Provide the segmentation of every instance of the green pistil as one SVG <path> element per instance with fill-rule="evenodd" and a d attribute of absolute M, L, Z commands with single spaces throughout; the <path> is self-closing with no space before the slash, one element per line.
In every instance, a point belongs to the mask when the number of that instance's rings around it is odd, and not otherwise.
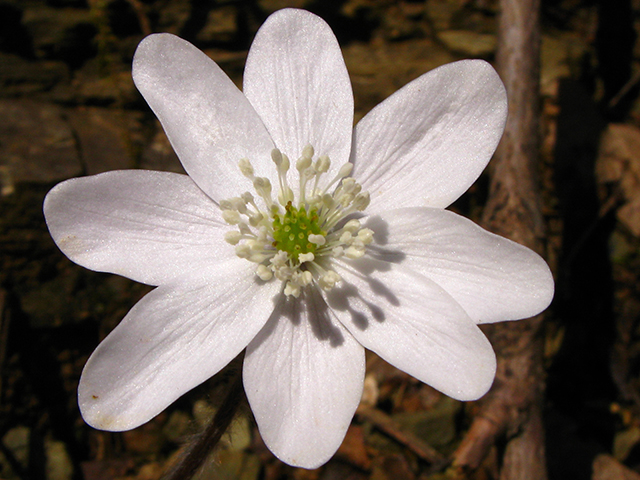
<path fill-rule="evenodd" d="M 273 229 L 274 247 L 281 251 L 287 252 L 292 259 L 298 264 L 298 254 L 311 253 L 315 253 L 318 246 L 308 240 L 309 234 L 320 235 L 326 235 L 326 232 L 322 231 L 318 223 L 319 217 L 315 208 L 312 208 L 308 213 L 304 206 L 299 209 L 293 207 L 292 202 L 288 202 L 285 208 L 286 211 L 284 215 L 275 215 L 272 225 Z"/>

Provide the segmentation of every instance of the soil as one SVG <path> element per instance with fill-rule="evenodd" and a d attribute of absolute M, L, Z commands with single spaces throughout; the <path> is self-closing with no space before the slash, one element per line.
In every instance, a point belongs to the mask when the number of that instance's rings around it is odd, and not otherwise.
<path fill-rule="evenodd" d="M 401 86 L 438 65 L 464 58 L 494 60 L 498 9 L 496 0 L 340 0 L 0 0 L 0 479 L 157 480 L 216 411 L 238 367 L 238 362 L 186 395 L 146 425 L 127 433 L 94 431 L 82 421 L 76 399 L 78 379 L 90 353 L 150 288 L 120 277 L 88 271 L 70 262 L 51 241 L 42 212 L 43 197 L 58 181 L 127 167 L 182 172 L 181 166 L 159 124 L 133 84 L 130 73 L 133 53 L 139 41 L 151 32 L 175 32 L 207 52 L 239 86 L 248 48 L 258 27 L 271 12 L 286 6 L 306 8 L 323 17 L 333 28 L 341 44 L 354 89 L 357 120 Z M 557 281 L 557 295 L 545 318 L 547 384 L 545 419 L 549 479 L 640 478 L 640 124 L 639 83 L 640 59 L 640 1 L 545 0 L 542 6 L 543 30 L 541 86 L 540 173 L 546 227 L 546 254 Z M 223 441 L 196 477 L 246 480 L 421 479 L 461 478 L 462 473 L 447 468 L 447 461 L 468 428 L 475 404 L 453 401 L 369 353 L 365 397 L 339 451 L 328 464 L 314 471 L 292 468 L 278 461 L 263 445 L 248 407 L 244 405 Z M 488 192 L 484 175 L 452 208 L 478 221 Z M 481 468 L 463 478 L 497 479 L 501 445 L 496 446 Z"/>

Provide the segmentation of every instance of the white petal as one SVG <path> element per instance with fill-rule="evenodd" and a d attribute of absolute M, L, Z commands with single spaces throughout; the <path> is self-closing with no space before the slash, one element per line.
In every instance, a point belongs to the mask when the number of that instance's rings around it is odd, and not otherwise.
<path fill-rule="evenodd" d="M 509 240 L 486 231 L 468 219 L 446 210 L 424 208 L 409 208 L 390 211 L 369 219 L 365 224 L 375 232 L 384 232 L 384 235 L 374 235 L 375 246 L 370 246 L 370 253 L 381 260 L 399 263 L 421 273 L 438 284 L 457 301 L 477 323 L 486 323 L 527 318 L 540 313 L 550 304 L 554 291 L 554 282 L 549 268 L 543 259 L 530 249 Z"/>
<path fill-rule="evenodd" d="M 353 121 L 353 96 L 350 81 L 339 45 L 329 26 L 320 18 L 304 10 L 284 9 L 271 15 L 260 28 L 251 47 L 246 64 L 244 78 L 244 92 L 264 122 L 276 145 L 295 162 L 307 144 L 312 144 L 317 155 L 328 155 L 333 163 L 328 177 L 349 159 Z"/>
<path fill-rule="evenodd" d="M 223 235 L 229 228 L 220 218 L 220 208 L 204 194 L 188 176 L 172 173 L 137 170 L 109 172 L 93 176 L 73 179 L 60 183 L 49 192 L 44 202 L 44 212 L 51 235 L 58 246 L 72 261 L 92 270 L 119 274 L 143 283 L 154 285 L 167 282 L 190 271 L 200 270 L 208 265 L 213 265 L 235 256 L 233 247 L 224 242 Z"/>
<path fill-rule="evenodd" d="M 249 344 L 244 361 L 243 377 L 246 393 L 263 439 L 271 451 L 285 463 L 306 468 L 315 468 L 326 462 L 340 446 L 362 395 L 365 368 L 364 350 L 333 316 L 318 292 L 312 288 L 307 288 L 299 299 L 286 299 L 256 338 Z"/>
<path fill-rule="evenodd" d="M 197 287 L 163 286 L 157 288 L 142 299 L 93 353 L 83 371 L 78 392 L 81 411 L 86 422 L 96 428 L 112 431 L 128 430 L 147 422 L 179 397 L 212 376 L 239 354 L 262 327 L 273 310 L 273 297 L 279 293 L 280 286 L 276 281 L 261 285 L 246 261 L 236 259 L 222 265 L 209 279 L 209 283 Z"/>
<path fill-rule="evenodd" d="M 273 144 L 262 122 L 243 94 L 213 61 L 191 44 L 171 34 L 155 34 L 147 37 L 141 42 L 135 54 L 133 65 L 133 77 L 136 85 L 161 122 L 170 141 L 185 169 L 198 185 L 213 199 L 218 200 L 236 196 L 251 187 L 251 183 L 243 177 L 237 165 L 241 158 L 249 158 L 256 169 L 256 175 L 263 175 L 272 170 L 270 154 Z"/>
<path fill-rule="evenodd" d="M 439 286 L 425 277 L 399 265 L 364 258 L 350 262 L 337 261 L 336 270 L 343 280 L 341 285 L 332 289 L 326 296 L 328 303 L 340 320 L 360 343 L 396 367 L 452 397 L 459 400 L 474 400 L 485 394 L 492 384 L 496 367 L 495 355 L 489 342 L 479 328 L 460 306 Z"/>
<path fill-rule="evenodd" d="M 446 207 L 458 198 L 478 177 L 489 161 L 502 135 L 507 113 L 507 102 L 505 89 L 497 74 L 489 64 L 481 60 L 463 60 L 434 69 L 405 86 L 376 107 L 359 122 L 354 133 L 354 148 L 352 158 L 355 165 L 353 175 L 371 195 L 370 211 L 380 211 L 413 206 Z"/>

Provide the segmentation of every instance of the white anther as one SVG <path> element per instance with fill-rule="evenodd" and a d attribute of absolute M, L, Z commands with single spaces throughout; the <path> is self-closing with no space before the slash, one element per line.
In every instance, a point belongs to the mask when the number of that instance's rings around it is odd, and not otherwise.
<path fill-rule="evenodd" d="M 271 156 L 272 160 L 276 165 L 279 169 L 280 168 L 283 160 L 283 156 L 280 150 L 276 148 L 273 148 L 271 152 Z"/>
<path fill-rule="evenodd" d="M 300 263 L 311 262 L 316 258 L 312 252 L 307 252 L 309 253 L 303 253 L 298 255 L 298 259 Z"/>
<path fill-rule="evenodd" d="M 352 241 L 352 234 L 350 231 L 346 231 L 341 234 L 339 239 L 340 243 L 345 244 L 350 244 Z"/>
<path fill-rule="evenodd" d="M 250 228 L 246 223 L 242 222 L 238 224 L 239 231 L 244 235 L 252 235 L 252 232 Z"/>
<path fill-rule="evenodd" d="M 310 158 L 312 158 L 314 154 L 314 149 L 312 145 L 308 144 L 303 147 L 302 156 Z"/>
<path fill-rule="evenodd" d="M 226 222 L 231 225 L 235 225 L 239 224 L 241 219 L 240 215 L 237 211 L 233 210 L 223 210 L 222 215 L 222 216 L 225 221 Z"/>
<path fill-rule="evenodd" d="M 273 266 L 277 268 L 281 267 L 285 265 L 288 259 L 288 256 L 286 252 L 282 251 L 278 251 L 278 252 L 270 261 L 270 262 Z"/>
<path fill-rule="evenodd" d="M 230 201 L 232 205 L 234 210 L 238 211 L 240 214 L 244 214 L 247 210 L 246 203 L 242 198 L 238 197 L 234 197 L 229 200 Z"/>
<path fill-rule="evenodd" d="M 264 243 L 259 241 L 257 239 L 255 240 L 250 240 L 245 243 L 251 248 L 252 252 L 261 251 L 264 249 Z"/>
<path fill-rule="evenodd" d="M 237 245 L 235 249 L 236 255 L 241 258 L 249 258 L 252 254 L 250 246 L 245 243 L 242 244 L 238 245 Z"/>
<path fill-rule="evenodd" d="M 269 179 L 263 177 L 255 178 L 253 183 L 256 191 L 262 198 L 266 199 L 270 199 L 272 187 Z"/>
<path fill-rule="evenodd" d="M 252 253 L 250 257 L 247 259 L 252 262 L 257 263 L 259 264 L 263 262 L 269 257 L 262 253 Z"/>
<path fill-rule="evenodd" d="M 326 238 L 322 235 L 313 234 L 309 234 L 308 239 L 308 241 L 316 245 L 321 246 L 325 244 L 326 242 Z"/>
<path fill-rule="evenodd" d="M 303 172 L 307 170 L 311 165 L 312 161 L 311 157 L 302 156 L 297 160 L 296 164 L 296 168 L 299 172 Z"/>
<path fill-rule="evenodd" d="M 298 298 L 301 292 L 300 287 L 299 285 L 293 284 L 291 281 L 287 282 L 285 286 L 284 293 L 287 296 L 292 296 L 296 298 Z"/>
<path fill-rule="evenodd" d="M 287 186 L 285 186 L 283 191 L 280 192 L 278 196 L 278 201 L 279 201 L 281 205 L 285 205 L 290 201 L 294 202 L 293 201 L 294 197 L 293 191 Z"/>
<path fill-rule="evenodd" d="M 343 178 L 347 176 L 352 172 L 353 168 L 353 164 L 348 162 L 343 165 L 342 166 L 339 171 L 337 176 L 340 178 Z"/>
<path fill-rule="evenodd" d="M 353 245 L 348 247 L 345 251 L 345 256 L 348 258 L 352 259 L 356 259 L 360 258 L 365 254 L 365 250 L 364 246 L 357 245 Z"/>
<path fill-rule="evenodd" d="M 331 162 L 328 156 L 325 155 L 320 157 L 316 160 L 314 167 L 314 170 L 319 174 L 325 173 L 329 170 Z"/>
<path fill-rule="evenodd" d="M 310 284 L 313 280 L 313 276 L 311 272 L 309 271 L 303 271 L 300 276 L 300 282 L 302 286 L 306 286 Z"/>
<path fill-rule="evenodd" d="M 349 193 L 353 193 L 353 192 L 357 185 L 356 180 L 350 177 L 349 178 L 345 178 L 342 182 L 342 187 L 344 192 Z"/>
<path fill-rule="evenodd" d="M 280 166 L 282 172 L 285 173 L 289 170 L 290 166 L 290 161 L 287 155 L 283 154 L 282 155 L 282 163 L 281 168 Z"/>
<path fill-rule="evenodd" d="M 226 242 L 232 245 L 237 245 L 242 238 L 242 234 L 239 231 L 233 230 L 225 233 L 224 238 Z"/>
<path fill-rule="evenodd" d="M 350 193 L 344 193 L 344 194 L 340 196 L 339 201 L 340 205 L 344 206 L 343 207 L 343 208 L 348 206 L 354 199 L 354 195 Z"/>
<path fill-rule="evenodd" d="M 268 232 L 267 227 L 263 226 L 259 227 L 258 229 L 257 240 L 263 243 L 267 243 L 267 238 Z"/>
<path fill-rule="evenodd" d="M 219 205 L 222 210 L 232 210 L 234 209 L 231 200 L 224 199 L 220 201 Z"/>
<path fill-rule="evenodd" d="M 256 273 L 261 280 L 266 281 L 270 280 L 273 276 L 273 272 L 267 267 L 266 266 L 261 264 L 257 267 Z"/>
<path fill-rule="evenodd" d="M 365 191 L 366 192 L 358 193 L 356 196 L 353 202 L 353 206 L 356 210 L 361 211 L 365 210 L 368 206 L 370 202 L 370 197 L 369 193 Z"/>
<path fill-rule="evenodd" d="M 357 219 L 351 219 L 343 226 L 342 230 L 347 231 L 352 233 L 352 234 L 356 232 L 361 228 L 361 224 L 359 220 Z"/>
<path fill-rule="evenodd" d="M 335 272 L 331 270 L 322 275 L 318 281 L 318 285 L 325 290 L 331 290 L 340 279 L 340 276 Z"/>
<path fill-rule="evenodd" d="M 249 218 L 249 224 L 254 227 L 255 227 L 260 224 L 264 217 L 263 216 L 260 212 L 259 212 L 252 214 Z"/>
<path fill-rule="evenodd" d="M 334 207 L 335 203 L 333 196 L 327 193 L 322 196 L 322 202 L 327 209 L 330 209 Z"/>
<path fill-rule="evenodd" d="M 364 228 L 359 231 L 357 235 L 359 239 L 363 242 L 364 245 L 367 245 L 373 242 L 373 236 L 374 232 L 370 229 L 366 228 Z"/>
<path fill-rule="evenodd" d="M 242 158 L 239 162 L 238 164 L 242 174 L 246 177 L 251 179 L 252 178 L 254 174 L 254 170 L 249 159 L 245 158 Z"/>
<path fill-rule="evenodd" d="M 307 197 L 307 202 L 310 208 L 317 207 L 319 207 L 322 201 L 321 197 L 316 193 L 318 192 L 314 192 L 313 196 Z"/>

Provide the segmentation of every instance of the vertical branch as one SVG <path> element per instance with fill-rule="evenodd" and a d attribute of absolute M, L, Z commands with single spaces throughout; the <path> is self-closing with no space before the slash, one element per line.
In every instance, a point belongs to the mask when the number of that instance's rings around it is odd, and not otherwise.
<path fill-rule="evenodd" d="M 525 245 L 538 252 L 542 252 L 544 228 L 537 182 L 539 90 L 539 51 L 540 47 L 539 0 L 501 0 L 497 62 L 498 70 L 508 92 L 509 114 L 503 138 L 490 167 L 490 196 L 484 211 L 483 222 L 488 229 Z M 542 328 L 542 316 L 531 319 L 488 326 L 487 332 L 498 354 L 498 369 L 493 388 L 479 403 L 479 411 L 462 443 L 454 455 L 454 465 L 462 469 L 477 469 L 499 438 L 507 438 L 500 475 L 501 480 L 543 480 L 547 479 L 542 415 L 544 385 Z"/>
<path fill-rule="evenodd" d="M 497 68 L 507 90 L 509 106 L 507 122 L 503 137 L 490 168 L 491 179 L 490 198 L 485 208 L 483 221 L 486 227 L 540 252 L 544 230 L 537 179 L 539 123 L 539 67 L 540 45 L 539 18 L 540 0 L 501 0 L 497 58 Z"/>

